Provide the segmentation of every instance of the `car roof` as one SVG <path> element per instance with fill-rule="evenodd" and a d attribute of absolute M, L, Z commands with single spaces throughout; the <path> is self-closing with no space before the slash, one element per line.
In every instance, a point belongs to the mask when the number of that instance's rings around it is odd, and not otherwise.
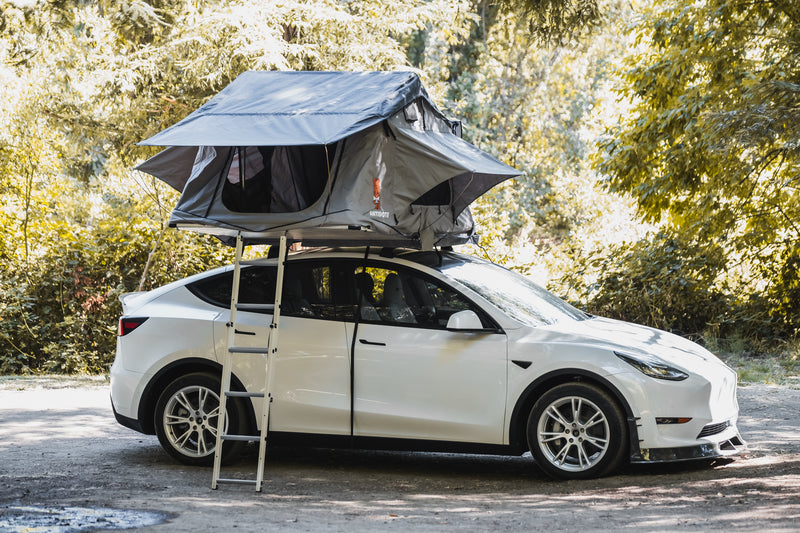
<path fill-rule="evenodd" d="M 383 259 L 398 262 L 407 262 L 419 267 L 426 267 L 440 272 L 443 267 L 471 262 L 472 263 L 490 263 L 483 259 L 473 256 L 456 252 L 451 249 L 447 249 L 424 251 L 408 248 L 368 247 L 322 247 L 320 248 L 311 248 L 290 252 L 287 257 L 287 261 L 294 261 L 308 259 L 341 258 L 352 259 L 362 259 L 367 258 L 374 261 Z M 242 262 L 248 265 L 277 265 L 277 259 L 272 253 L 272 248 L 266 256 Z"/>

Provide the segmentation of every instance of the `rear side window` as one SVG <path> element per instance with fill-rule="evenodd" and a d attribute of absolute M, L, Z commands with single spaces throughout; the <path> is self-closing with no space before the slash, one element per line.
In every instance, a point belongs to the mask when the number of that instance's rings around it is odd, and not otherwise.
<path fill-rule="evenodd" d="M 274 304 L 275 286 L 277 274 L 277 267 L 259 266 L 242 268 L 240 282 L 239 303 L 262 304 Z M 230 304 L 233 281 L 233 271 L 201 280 L 188 286 L 189 290 L 198 297 L 211 304 L 228 308 Z"/>
<path fill-rule="evenodd" d="M 283 284 L 281 312 L 283 316 L 329 320 L 352 320 L 353 308 L 349 303 L 338 303 L 337 296 L 348 292 L 340 287 L 336 280 L 342 278 L 341 272 L 329 265 L 306 261 L 287 264 Z M 242 303 L 263 304 L 273 304 L 277 277 L 277 268 L 273 266 L 250 266 L 242 269 L 238 302 Z M 193 283 L 188 288 L 196 296 L 213 305 L 229 308 L 232 288 L 233 272 L 231 271 Z"/>

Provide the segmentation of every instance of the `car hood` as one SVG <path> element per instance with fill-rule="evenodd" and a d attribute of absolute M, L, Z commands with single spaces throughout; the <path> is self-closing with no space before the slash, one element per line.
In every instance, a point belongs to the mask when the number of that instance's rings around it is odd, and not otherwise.
<path fill-rule="evenodd" d="M 611 319 L 597 317 L 581 321 L 564 321 L 545 327 L 547 341 L 591 346 L 634 355 L 645 354 L 654 355 L 669 363 L 680 367 L 691 372 L 702 373 L 711 366 L 715 367 L 723 364 L 716 356 L 698 344 L 677 335 L 653 328 Z M 539 338 L 539 343 L 544 339 Z"/>

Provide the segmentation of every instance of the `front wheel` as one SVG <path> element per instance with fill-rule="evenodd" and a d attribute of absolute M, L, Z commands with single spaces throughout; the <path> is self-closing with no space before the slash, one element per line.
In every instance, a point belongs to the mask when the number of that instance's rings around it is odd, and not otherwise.
<path fill-rule="evenodd" d="M 584 479 L 602 476 L 619 467 L 628 450 L 628 433 L 623 412 L 608 393 L 594 385 L 575 382 L 559 385 L 549 390 L 535 402 L 529 416 L 527 426 L 528 445 L 536 462 L 546 474 L 559 479 Z"/>
<path fill-rule="evenodd" d="M 155 412 L 155 428 L 160 443 L 167 453 L 182 463 L 190 465 L 212 465 L 216 445 L 217 429 L 220 403 L 219 399 L 220 381 L 217 376 L 205 373 L 193 373 L 177 378 L 166 387 L 157 401 Z M 244 417 L 237 402 L 228 400 L 227 407 L 226 428 L 234 428 L 234 433 L 240 433 Z M 223 449 L 223 461 L 228 462 L 236 456 L 241 446 L 241 442 L 225 442 Z"/>

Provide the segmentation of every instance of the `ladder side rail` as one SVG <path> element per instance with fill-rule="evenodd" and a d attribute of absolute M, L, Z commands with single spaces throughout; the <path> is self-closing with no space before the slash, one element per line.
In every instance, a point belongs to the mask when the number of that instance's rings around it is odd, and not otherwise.
<path fill-rule="evenodd" d="M 227 325 L 227 348 L 223 360 L 218 412 L 218 420 L 212 479 L 212 489 L 217 489 L 220 473 L 224 430 L 227 416 L 227 393 L 230 389 L 232 365 L 232 354 L 230 348 L 235 345 L 235 331 L 236 315 L 241 275 L 241 264 L 243 248 L 243 240 L 240 232 L 236 239 L 234 270 L 231 293 L 231 300 L 229 321 Z"/>
<path fill-rule="evenodd" d="M 279 327 L 281 312 L 282 293 L 285 271 L 285 264 L 287 253 L 287 238 L 285 234 L 280 237 L 273 316 L 269 334 L 267 355 L 265 359 L 265 385 L 264 402 L 262 413 L 260 441 L 256 483 L 256 491 L 260 493 L 262 485 L 268 433 L 269 429 L 269 414 L 272 397 L 273 363 L 278 351 Z"/>

